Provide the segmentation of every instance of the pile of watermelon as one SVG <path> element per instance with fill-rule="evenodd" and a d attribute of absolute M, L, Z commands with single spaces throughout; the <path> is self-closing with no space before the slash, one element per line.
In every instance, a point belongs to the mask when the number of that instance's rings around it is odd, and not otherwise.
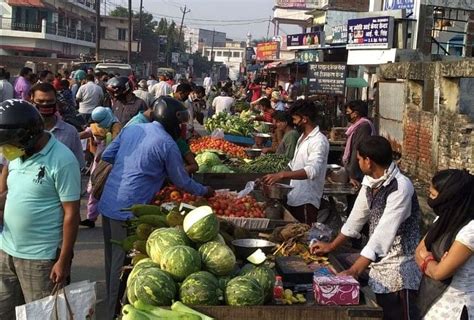
<path fill-rule="evenodd" d="M 219 221 L 212 208 L 208 206 L 202 206 L 192 210 L 185 215 L 181 225 L 173 227 L 165 227 L 155 228 L 148 236 L 142 250 L 143 258 L 135 263 L 127 282 L 127 294 L 129 302 L 134 305 L 144 304 L 154 306 L 168 306 L 178 300 L 187 305 L 217 305 L 225 303 L 232 306 L 240 306 L 261 305 L 270 300 L 275 276 L 272 270 L 265 266 L 248 265 L 239 272 L 234 253 L 219 233 Z"/>

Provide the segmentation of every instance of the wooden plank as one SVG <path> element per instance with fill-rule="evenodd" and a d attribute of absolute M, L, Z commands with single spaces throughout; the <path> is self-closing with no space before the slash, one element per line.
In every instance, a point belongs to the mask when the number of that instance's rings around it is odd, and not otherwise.
<path fill-rule="evenodd" d="M 218 306 L 194 306 L 193 308 L 205 314 L 213 317 L 217 320 L 231 319 L 234 320 L 248 320 L 252 319 L 265 320 L 285 320 L 289 319 L 306 320 L 320 319 L 329 320 L 364 319 L 382 319 L 382 312 L 365 306 L 330 306 L 308 305 L 282 306 L 268 305 L 266 306 L 252 306 L 240 307 Z"/>

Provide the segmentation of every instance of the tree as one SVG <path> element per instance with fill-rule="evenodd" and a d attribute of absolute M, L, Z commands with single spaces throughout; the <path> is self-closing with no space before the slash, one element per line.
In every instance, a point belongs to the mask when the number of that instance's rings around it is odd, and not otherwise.
<path fill-rule="evenodd" d="M 127 8 L 121 6 L 117 6 L 114 10 L 109 13 L 110 16 L 117 17 L 128 17 L 129 13 Z"/>

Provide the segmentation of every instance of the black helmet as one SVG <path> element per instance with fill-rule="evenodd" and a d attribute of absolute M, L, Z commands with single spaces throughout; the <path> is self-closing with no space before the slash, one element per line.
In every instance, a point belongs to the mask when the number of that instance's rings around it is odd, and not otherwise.
<path fill-rule="evenodd" d="M 112 77 L 107 83 L 106 89 L 113 97 L 118 98 L 125 96 L 126 94 L 132 90 L 132 85 L 127 77 Z"/>
<path fill-rule="evenodd" d="M 12 99 L 0 103 L 0 145 L 11 144 L 24 149 L 26 154 L 32 154 L 36 143 L 41 134 L 44 130 L 44 122 L 38 110 L 30 103 L 24 100 Z"/>
<path fill-rule="evenodd" d="M 179 137 L 180 133 L 180 124 L 189 121 L 189 113 L 184 105 L 179 101 L 171 97 L 167 96 L 161 96 L 153 101 L 152 105 L 153 113 L 155 119 L 162 124 L 165 129 L 175 140 Z"/>

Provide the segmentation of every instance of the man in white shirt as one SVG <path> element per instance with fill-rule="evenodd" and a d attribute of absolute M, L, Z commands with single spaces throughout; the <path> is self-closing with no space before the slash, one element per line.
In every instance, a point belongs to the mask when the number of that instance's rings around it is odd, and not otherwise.
<path fill-rule="evenodd" d="M 7 100 L 12 99 L 13 99 L 14 94 L 14 90 L 12 85 L 8 80 L 8 75 L 5 69 L 4 68 L 0 68 L 0 103 Z"/>
<path fill-rule="evenodd" d="M 231 109 L 234 105 L 235 101 L 225 89 L 223 89 L 222 88 L 221 95 L 215 98 L 212 103 L 212 107 L 213 107 L 215 111 L 215 115 L 222 112 L 230 114 L 231 113 Z"/>
<path fill-rule="evenodd" d="M 263 183 L 271 185 L 285 179 L 291 179 L 290 184 L 293 188 L 288 195 L 287 204 L 291 213 L 302 223 L 312 224 L 316 221 L 324 186 L 329 150 L 329 143 L 325 135 L 321 133 L 316 122 L 318 115 L 318 109 L 312 102 L 305 100 L 298 100 L 293 105 L 290 111 L 294 123 L 297 129 L 302 134 L 298 140 L 294 155 L 288 166 L 291 171 L 285 171 L 274 174 L 270 174 L 263 177 Z"/>
<path fill-rule="evenodd" d="M 381 306 L 384 312 L 384 319 L 392 320 L 419 319 L 416 303 L 416 293 L 420 285 L 421 273 L 416 263 L 414 255 L 420 236 L 420 221 L 421 213 L 416 193 L 412 183 L 409 178 L 403 175 L 392 159 L 392 150 L 389 140 L 379 136 L 369 136 L 358 145 L 357 154 L 361 171 L 365 175 L 362 181 L 362 186 L 353 208 L 347 220 L 336 239 L 329 243 L 317 241 L 311 248 L 311 252 L 322 255 L 335 250 L 349 238 L 359 238 L 364 224 L 369 223 L 369 239 L 366 245 L 362 250 L 359 257 L 350 268 L 342 273 L 356 278 L 370 266 L 369 277 L 369 286 L 376 296 L 377 304 Z"/>
<path fill-rule="evenodd" d="M 148 81 L 147 79 L 147 84 L 148 88 L 150 88 L 151 89 L 154 85 L 158 83 L 157 79 L 156 81 L 156 76 L 153 74 L 152 73 L 149 77 Z"/>
<path fill-rule="evenodd" d="M 150 93 L 156 97 L 157 98 L 161 96 L 167 96 L 171 94 L 172 92 L 172 87 L 167 82 L 167 80 L 166 75 L 162 74 L 159 78 L 160 81 L 150 88 Z"/>
<path fill-rule="evenodd" d="M 134 91 L 133 92 L 136 96 L 144 101 L 147 105 L 149 108 L 155 99 L 155 96 L 148 92 L 148 88 L 146 80 L 143 79 L 138 82 L 138 89 Z"/>
<path fill-rule="evenodd" d="M 76 99 L 79 104 L 79 112 L 84 118 L 86 122 L 89 122 L 92 112 L 96 107 L 101 105 L 104 95 L 103 91 L 101 87 L 95 83 L 94 74 L 86 74 L 86 84 L 80 86 L 78 90 L 76 95 Z"/>
<path fill-rule="evenodd" d="M 213 84 L 212 78 L 211 78 L 209 74 L 206 74 L 206 76 L 203 81 L 203 87 L 205 88 L 205 92 L 207 96 L 208 95 L 210 91 Z"/>

